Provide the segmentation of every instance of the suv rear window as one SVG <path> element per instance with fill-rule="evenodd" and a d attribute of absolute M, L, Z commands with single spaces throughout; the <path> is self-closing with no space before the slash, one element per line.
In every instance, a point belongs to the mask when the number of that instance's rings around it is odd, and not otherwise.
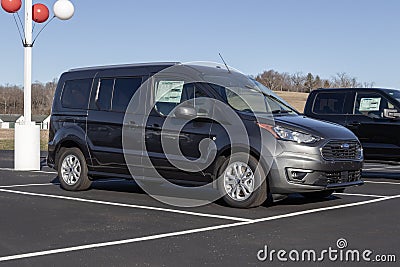
<path fill-rule="evenodd" d="M 315 99 L 314 105 L 313 108 L 313 113 L 318 114 L 343 114 L 344 112 L 345 94 L 339 93 L 335 92 L 337 93 L 318 93 Z"/>
<path fill-rule="evenodd" d="M 67 108 L 76 109 L 86 109 L 88 105 L 89 97 L 92 84 L 92 79 L 83 79 L 79 80 L 70 80 L 65 82 L 63 92 L 61 99 L 61 103 L 63 107 Z"/>

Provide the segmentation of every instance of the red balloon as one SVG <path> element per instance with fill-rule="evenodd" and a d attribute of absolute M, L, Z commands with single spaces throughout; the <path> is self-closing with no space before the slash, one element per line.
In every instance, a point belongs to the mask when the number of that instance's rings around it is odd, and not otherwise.
<path fill-rule="evenodd" d="M 33 6 L 33 20 L 38 23 L 42 23 L 46 21 L 49 17 L 49 9 L 43 4 L 36 4 L 34 5 Z"/>
<path fill-rule="evenodd" d="M 1 0 L 1 5 L 4 10 L 9 13 L 13 13 L 17 12 L 21 8 L 22 2 L 21 0 Z"/>

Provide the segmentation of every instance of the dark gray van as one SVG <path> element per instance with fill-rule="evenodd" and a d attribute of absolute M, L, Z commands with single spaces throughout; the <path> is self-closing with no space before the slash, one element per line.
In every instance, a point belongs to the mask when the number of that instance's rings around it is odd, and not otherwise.
<path fill-rule="evenodd" d="M 154 181 L 153 177 L 146 176 L 146 169 L 154 168 L 160 177 L 174 184 L 195 187 L 206 185 L 221 193 L 221 197 L 231 206 L 245 208 L 257 206 L 274 196 L 301 193 L 308 197 L 327 197 L 335 190 L 362 184 L 360 173 L 363 161 L 362 148 L 356 136 L 350 131 L 336 124 L 318 121 L 301 115 L 288 104 L 258 82 L 236 71 L 217 66 L 184 65 L 177 63 L 155 63 L 74 69 L 62 74 L 55 94 L 50 126 L 47 164 L 58 171 L 61 186 L 67 190 L 87 190 L 94 179 L 115 177 L 134 179 L 138 182 Z M 172 78 L 164 75 L 172 68 L 182 68 L 197 80 L 188 82 L 186 77 L 173 73 Z M 238 136 L 245 141 L 232 141 L 230 129 L 239 134 L 241 126 L 245 133 Z M 141 113 L 137 106 L 150 107 L 148 114 Z M 179 131 L 171 126 L 183 124 Z M 135 96 L 140 101 L 133 105 L 132 100 Z M 164 144 L 176 149 L 165 149 Z M 178 166 L 189 166 L 190 170 Z"/>

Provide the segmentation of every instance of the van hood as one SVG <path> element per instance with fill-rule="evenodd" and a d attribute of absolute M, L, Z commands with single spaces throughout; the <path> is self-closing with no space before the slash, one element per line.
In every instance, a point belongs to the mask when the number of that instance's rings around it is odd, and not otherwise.
<path fill-rule="evenodd" d="M 351 131 L 344 127 L 340 125 L 334 123 L 321 121 L 303 116 L 277 116 L 274 118 L 277 126 L 281 126 L 293 130 L 311 134 L 326 139 L 347 139 L 345 140 L 353 139 L 357 140 L 357 137 Z"/>

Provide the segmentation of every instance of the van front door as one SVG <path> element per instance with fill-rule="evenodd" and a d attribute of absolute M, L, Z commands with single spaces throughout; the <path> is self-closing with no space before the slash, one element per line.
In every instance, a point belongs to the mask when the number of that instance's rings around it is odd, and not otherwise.
<path fill-rule="evenodd" d="M 210 138 L 210 131 L 212 123 L 210 112 L 213 110 L 206 98 L 210 97 L 206 90 L 200 84 L 194 83 L 187 84 L 177 81 L 168 81 L 158 80 L 153 83 L 153 98 L 154 107 L 147 121 L 145 138 L 147 158 L 151 161 L 142 165 L 150 165 L 149 168 L 153 167 L 165 178 L 173 180 L 183 180 L 195 182 L 210 182 L 211 177 L 204 176 L 202 167 L 209 158 L 205 152 L 202 156 L 199 149 L 200 144 L 204 146 L 204 151 L 208 152 L 207 142 L 201 143 L 204 140 Z M 185 102 L 184 106 L 194 110 L 198 117 L 194 117 L 188 120 L 172 113 L 175 107 Z M 176 172 L 181 166 L 184 166 L 191 170 Z M 190 163 L 190 161 L 197 161 L 197 163 Z M 184 126 L 179 130 L 180 126 Z"/>

